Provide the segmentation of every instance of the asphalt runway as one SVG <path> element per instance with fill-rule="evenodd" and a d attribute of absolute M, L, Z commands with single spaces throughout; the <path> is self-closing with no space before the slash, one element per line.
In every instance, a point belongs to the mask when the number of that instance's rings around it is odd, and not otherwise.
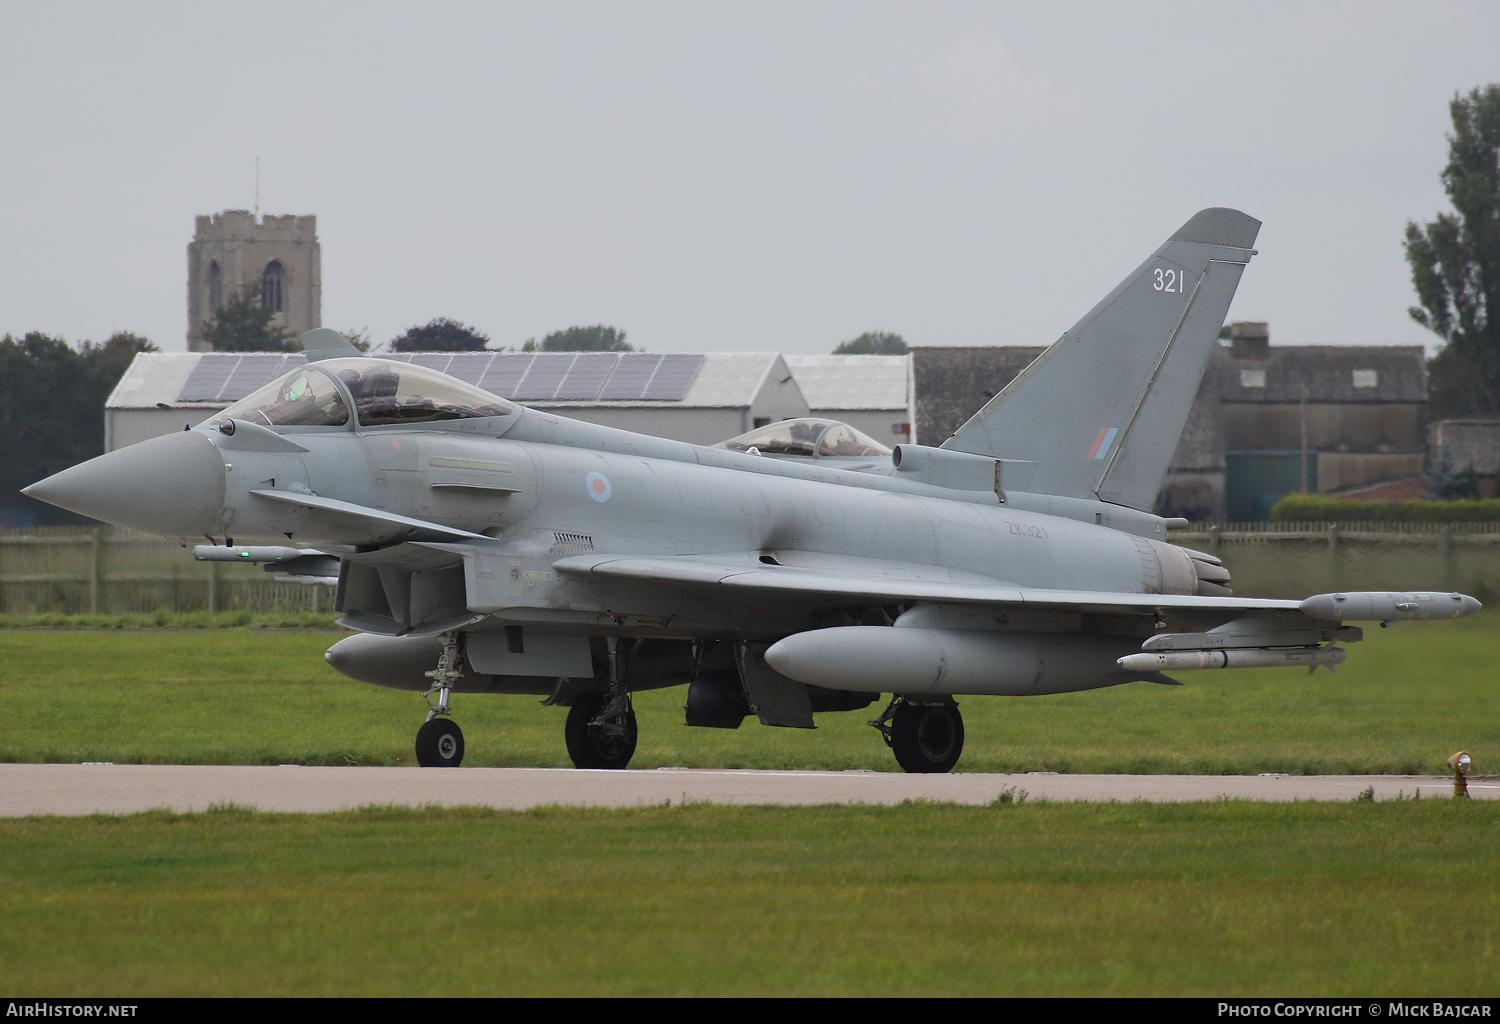
<path fill-rule="evenodd" d="M 893 804 L 911 800 L 987 805 L 1006 792 L 1032 800 L 1067 801 L 1170 802 L 1220 799 L 1354 801 L 1369 787 L 1377 800 L 1452 797 L 1452 779 L 1445 776 L 1215 776 L 1016 774 L 914 775 L 865 771 L 833 772 L 661 769 L 616 771 L 545 768 L 486 768 L 167 766 L 88 764 L 0 764 L 0 816 L 125 814 L 149 810 L 204 811 L 215 805 L 233 804 L 270 812 L 324 812 L 370 806 L 481 806 L 516 809 L 547 805 L 623 807 L 701 802 L 754 805 Z M 1469 779 L 1470 797 L 1500 800 L 1500 779 Z"/>

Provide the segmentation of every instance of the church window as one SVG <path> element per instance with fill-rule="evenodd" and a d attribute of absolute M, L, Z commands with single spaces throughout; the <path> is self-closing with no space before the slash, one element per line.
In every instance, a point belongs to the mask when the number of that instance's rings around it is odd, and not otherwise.
<path fill-rule="evenodd" d="M 262 276 L 262 306 L 277 312 L 281 312 L 283 308 L 283 290 L 284 268 L 280 260 L 273 260 L 265 266 Z"/>

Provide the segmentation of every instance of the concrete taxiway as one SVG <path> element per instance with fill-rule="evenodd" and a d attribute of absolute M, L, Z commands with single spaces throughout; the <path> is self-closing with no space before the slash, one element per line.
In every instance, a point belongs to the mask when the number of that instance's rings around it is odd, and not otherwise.
<path fill-rule="evenodd" d="M 997 774 L 914 775 L 865 771 L 833 772 L 662 769 L 615 771 L 544 768 L 424 768 L 185 766 L 82 764 L 0 764 L 0 816 L 122 814 L 158 809 L 188 812 L 229 804 L 271 812 L 325 812 L 369 806 L 481 806 L 512 809 L 549 805 L 624 807 L 689 802 L 774 805 L 823 804 L 893 804 L 911 800 L 987 805 L 1007 792 L 1030 800 L 1181 802 L 1219 799 L 1353 801 L 1369 788 L 1376 800 L 1452 797 L 1452 779 L 1444 776 L 1224 776 Z M 1471 798 L 1500 800 L 1500 779 L 1470 779 Z"/>

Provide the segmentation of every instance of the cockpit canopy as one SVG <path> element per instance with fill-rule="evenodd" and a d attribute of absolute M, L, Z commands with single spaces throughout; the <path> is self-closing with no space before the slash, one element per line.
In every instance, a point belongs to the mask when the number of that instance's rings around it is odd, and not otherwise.
<path fill-rule="evenodd" d="M 421 423 L 508 415 L 515 409 L 511 402 L 431 369 L 405 362 L 371 358 L 330 359 L 299 367 L 229 407 L 221 416 L 271 426 L 349 426 L 351 401 L 359 427 Z"/>
<path fill-rule="evenodd" d="M 758 454 L 812 457 L 889 456 L 892 450 L 845 423 L 818 418 L 806 417 L 779 421 L 743 434 L 721 443 L 720 447 L 747 452 L 753 447 Z"/>

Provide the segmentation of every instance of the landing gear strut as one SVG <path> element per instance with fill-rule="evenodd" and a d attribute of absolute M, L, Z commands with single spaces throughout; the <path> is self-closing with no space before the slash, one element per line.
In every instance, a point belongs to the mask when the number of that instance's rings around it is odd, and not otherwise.
<path fill-rule="evenodd" d="M 425 767 L 456 767 L 460 765 L 464 752 L 463 734 L 452 718 L 448 703 L 452 684 L 461 678 L 461 664 L 463 655 L 459 634 L 450 632 L 441 635 L 443 645 L 437 668 L 424 674 L 434 683 L 422 696 L 429 706 L 427 720 L 418 732 L 415 745 L 416 758 L 419 765 Z M 435 704 L 431 698 L 435 692 L 438 698 Z"/>
<path fill-rule="evenodd" d="M 577 697 L 570 708 L 565 727 L 565 741 L 571 759 L 577 768 L 624 769 L 635 752 L 637 740 L 637 724 L 626 682 L 628 675 L 628 648 L 622 649 L 619 638 L 609 637 L 607 641 L 609 673 L 608 690 L 587 692 Z"/>
<path fill-rule="evenodd" d="M 946 773 L 952 770 L 960 757 L 964 740 L 962 719 L 957 706 L 950 698 L 912 698 L 896 695 L 880 717 L 869 724 L 879 730 L 894 754 L 899 765 L 908 773 Z"/>

